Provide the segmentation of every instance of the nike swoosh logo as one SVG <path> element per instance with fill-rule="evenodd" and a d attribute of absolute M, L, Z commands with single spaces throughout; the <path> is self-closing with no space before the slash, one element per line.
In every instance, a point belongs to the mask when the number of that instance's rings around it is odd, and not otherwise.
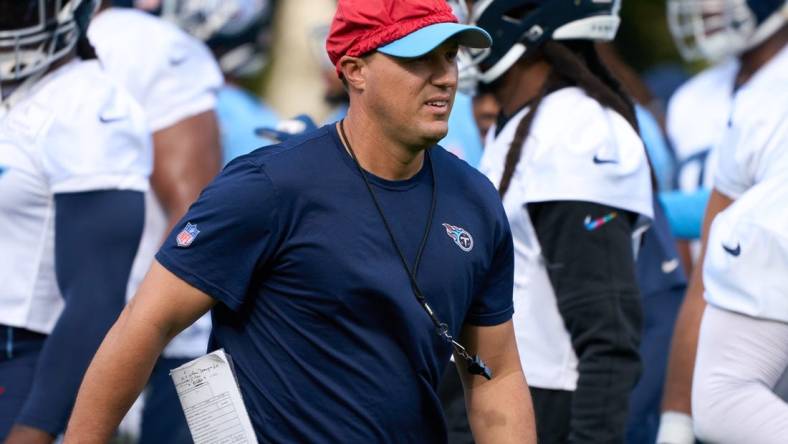
<path fill-rule="evenodd" d="M 168 60 L 171 67 L 176 67 L 182 64 L 186 61 L 187 57 L 186 55 L 173 55 L 175 56 L 170 56 Z"/>
<path fill-rule="evenodd" d="M 584 220 L 584 226 L 587 231 L 594 231 L 612 220 L 617 216 L 617 212 L 613 212 L 596 219 L 592 219 L 590 215 L 587 215 Z"/>
<path fill-rule="evenodd" d="M 617 164 L 619 160 L 615 159 L 602 159 L 597 156 L 599 155 L 594 155 L 593 160 L 594 164 Z"/>
<path fill-rule="evenodd" d="M 740 244 L 737 244 L 735 248 L 731 248 L 723 244 L 722 245 L 723 249 L 728 253 L 735 257 L 739 256 L 741 252 L 741 249 Z"/>
<path fill-rule="evenodd" d="M 108 116 L 100 115 L 98 120 L 102 123 L 106 123 L 104 124 L 111 123 L 117 121 L 123 120 L 127 117 L 125 115 L 117 116 Z"/>
<path fill-rule="evenodd" d="M 676 270 L 679 266 L 680 262 L 678 258 L 674 258 L 674 259 L 666 261 L 663 261 L 661 265 L 661 269 L 664 274 L 669 274 Z"/>

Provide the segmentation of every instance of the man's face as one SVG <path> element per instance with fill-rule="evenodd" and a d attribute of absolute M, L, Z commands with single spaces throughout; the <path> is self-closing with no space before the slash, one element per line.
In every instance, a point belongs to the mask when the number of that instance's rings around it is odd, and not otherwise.
<path fill-rule="evenodd" d="M 457 86 L 458 73 L 456 59 L 458 48 L 457 43 L 449 40 L 429 53 L 421 57 L 412 59 L 394 58 L 380 53 L 375 53 L 368 57 L 369 70 L 366 80 L 366 88 L 363 99 L 371 113 L 388 137 L 410 146 L 420 146 L 437 143 L 448 133 L 448 119 L 452 107 Z"/>

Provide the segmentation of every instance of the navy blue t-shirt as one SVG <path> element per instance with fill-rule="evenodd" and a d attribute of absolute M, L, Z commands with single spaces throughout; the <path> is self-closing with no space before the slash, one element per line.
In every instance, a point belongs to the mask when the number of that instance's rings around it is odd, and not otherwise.
<path fill-rule="evenodd" d="M 430 319 L 416 300 L 407 275 L 359 172 L 340 141 L 333 125 L 274 146 L 252 152 L 231 162 L 211 185 L 207 187 L 159 252 L 156 259 L 175 275 L 220 301 L 213 310 L 212 348 L 222 347 L 232 356 L 246 406 L 261 442 L 359 442 L 446 442 L 446 429 L 437 392 L 438 381 L 450 359 L 451 347 L 437 336 Z M 368 176 L 407 260 L 412 265 L 425 230 L 432 197 L 434 167 L 437 192 L 435 215 L 417 275 L 419 285 L 438 316 L 456 336 L 464 323 L 488 327 L 508 321 L 512 315 L 513 250 L 510 229 L 496 190 L 483 175 L 440 147 L 431 148 L 423 169 L 410 180 L 390 181 Z"/>

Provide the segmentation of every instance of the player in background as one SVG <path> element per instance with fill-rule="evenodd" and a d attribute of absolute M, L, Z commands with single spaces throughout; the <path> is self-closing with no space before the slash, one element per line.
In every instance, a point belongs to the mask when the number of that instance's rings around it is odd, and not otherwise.
<path fill-rule="evenodd" d="M 597 42 L 595 46 L 603 62 L 621 82 L 623 89 L 633 98 L 640 136 L 646 149 L 659 193 L 654 193 L 654 217 L 650 227 L 643 237 L 643 241 L 636 260 L 636 269 L 644 316 L 642 338 L 639 351 L 643 365 L 643 371 L 630 396 L 629 415 L 625 442 L 632 444 L 653 444 L 656 438 L 661 410 L 661 401 L 671 340 L 676 318 L 686 290 L 687 280 L 675 239 L 672 234 L 659 195 L 673 188 L 675 159 L 658 120 L 659 116 L 655 97 L 636 72 L 621 57 L 613 44 L 608 42 Z"/>
<path fill-rule="evenodd" d="M 645 150 L 638 135 L 635 113 L 631 101 L 601 62 L 593 41 L 611 41 L 618 27 L 620 2 L 495 0 L 474 3 L 472 20 L 495 37 L 491 51 L 471 54 L 479 69 L 482 86 L 495 94 L 502 109 L 496 125 L 488 134 L 480 169 L 498 186 L 513 232 L 515 248 L 515 329 L 522 362 L 531 388 L 540 443 L 623 442 L 630 392 L 639 377 L 641 365 L 638 353 L 643 318 L 636 278 L 634 248 L 653 214 L 651 175 Z"/>
<path fill-rule="evenodd" d="M 759 152 L 756 144 L 737 146 L 728 139 L 735 136 L 728 127 L 737 125 L 737 119 L 744 115 L 751 119 L 765 118 L 784 111 L 784 106 L 770 96 L 784 89 L 788 76 L 788 3 L 784 0 L 752 0 L 733 2 L 705 2 L 694 0 L 675 0 L 669 4 L 671 28 L 685 55 L 725 61 L 700 74 L 679 90 L 669 106 L 668 130 L 680 159 L 686 159 L 682 175 L 688 175 L 688 168 L 701 169 L 709 165 L 709 157 L 718 171 L 705 170 L 701 178 L 692 182 L 697 185 L 714 178 L 704 217 L 699 256 L 674 332 L 663 403 L 663 412 L 658 443 L 693 443 L 690 397 L 698 330 L 704 307 L 702 273 L 703 243 L 709 227 L 715 216 L 780 162 L 776 153 Z M 700 162 L 701 154 L 709 146 L 713 147 L 705 162 Z M 759 105 L 757 101 L 765 99 L 774 106 Z M 695 167 L 689 166 L 693 154 L 698 161 Z"/>
<path fill-rule="evenodd" d="M 130 270 L 143 230 L 144 196 L 152 166 L 151 142 L 142 109 L 103 70 L 84 34 L 97 3 L 85 0 L 0 0 L 0 232 L 0 282 L 0 339 L 4 347 L 0 359 L 0 440 L 9 443 L 49 443 L 65 428 L 81 379 L 100 342 L 123 308 Z"/>
<path fill-rule="evenodd" d="M 695 0 L 668 0 L 667 5 L 670 30 L 681 55 L 687 61 L 705 60 L 714 63 L 711 67 L 698 74 L 679 88 L 669 102 L 666 123 L 668 135 L 676 154 L 679 166 L 676 176 L 678 191 L 661 197 L 667 208 L 673 230 L 679 237 L 690 242 L 687 257 L 690 263 L 698 259 L 703 215 L 713 184 L 716 151 L 711 149 L 718 144 L 727 124 L 736 85 L 742 84 L 779 53 L 784 44 L 785 37 L 779 37 L 782 20 L 776 11 L 785 4 L 780 0 L 745 0 L 729 2 L 706 2 Z M 741 17 L 741 23 L 736 22 L 735 17 Z M 727 31 L 715 32 L 719 28 Z"/>
<path fill-rule="evenodd" d="M 275 2 L 267 0 L 235 0 L 219 2 L 189 1 L 163 1 L 161 13 L 164 19 L 172 22 L 191 35 L 203 40 L 213 52 L 225 77 L 225 83 L 219 91 L 216 111 L 219 123 L 224 164 L 236 157 L 273 141 L 261 141 L 254 131 L 261 126 L 275 126 L 279 120 L 277 114 L 258 97 L 242 87 L 241 82 L 259 74 L 266 65 L 272 36 L 271 23 Z"/>
<path fill-rule="evenodd" d="M 151 179 L 152 190 L 146 196 L 146 217 L 143 238 L 133 269 L 127 297 L 131 298 L 148 269 L 167 231 L 185 212 L 204 186 L 217 174 L 222 164 L 219 126 L 216 118 L 217 94 L 223 84 L 222 74 L 209 48 L 200 40 L 187 34 L 175 25 L 144 11 L 132 8 L 132 2 L 104 0 L 87 33 L 106 71 L 126 88 L 142 106 L 153 135 L 154 153 L 154 167 Z M 157 366 L 145 395 L 145 404 L 142 419 L 142 439 L 152 436 L 160 442 L 191 442 L 188 430 L 168 374 L 168 370 L 206 352 L 211 325 L 209 316 L 203 316 L 170 343 Z"/>
<path fill-rule="evenodd" d="M 747 191 L 713 220 L 708 237 L 703 273 L 707 305 L 704 311 L 699 335 L 692 391 L 692 407 L 696 436 L 705 442 L 728 444 L 749 442 L 763 444 L 782 443 L 788 435 L 788 404 L 775 393 L 775 388 L 788 366 L 788 228 L 788 212 L 785 204 L 788 200 L 788 163 L 782 160 L 780 170 L 770 174 Z M 744 118 L 734 123 L 740 136 L 733 138 L 736 144 L 759 145 L 757 151 L 765 153 L 784 151 L 788 145 L 788 107 L 775 119 L 770 119 L 770 137 L 763 137 L 765 120 Z"/>

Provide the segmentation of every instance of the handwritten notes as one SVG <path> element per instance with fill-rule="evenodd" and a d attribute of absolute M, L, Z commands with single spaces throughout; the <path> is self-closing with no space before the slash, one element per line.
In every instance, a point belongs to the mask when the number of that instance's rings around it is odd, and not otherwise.
<path fill-rule="evenodd" d="M 258 444 L 247 412 L 245 408 L 233 370 L 230 356 L 220 349 L 201 357 L 170 371 L 194 442 L 196 444 Z"/>

